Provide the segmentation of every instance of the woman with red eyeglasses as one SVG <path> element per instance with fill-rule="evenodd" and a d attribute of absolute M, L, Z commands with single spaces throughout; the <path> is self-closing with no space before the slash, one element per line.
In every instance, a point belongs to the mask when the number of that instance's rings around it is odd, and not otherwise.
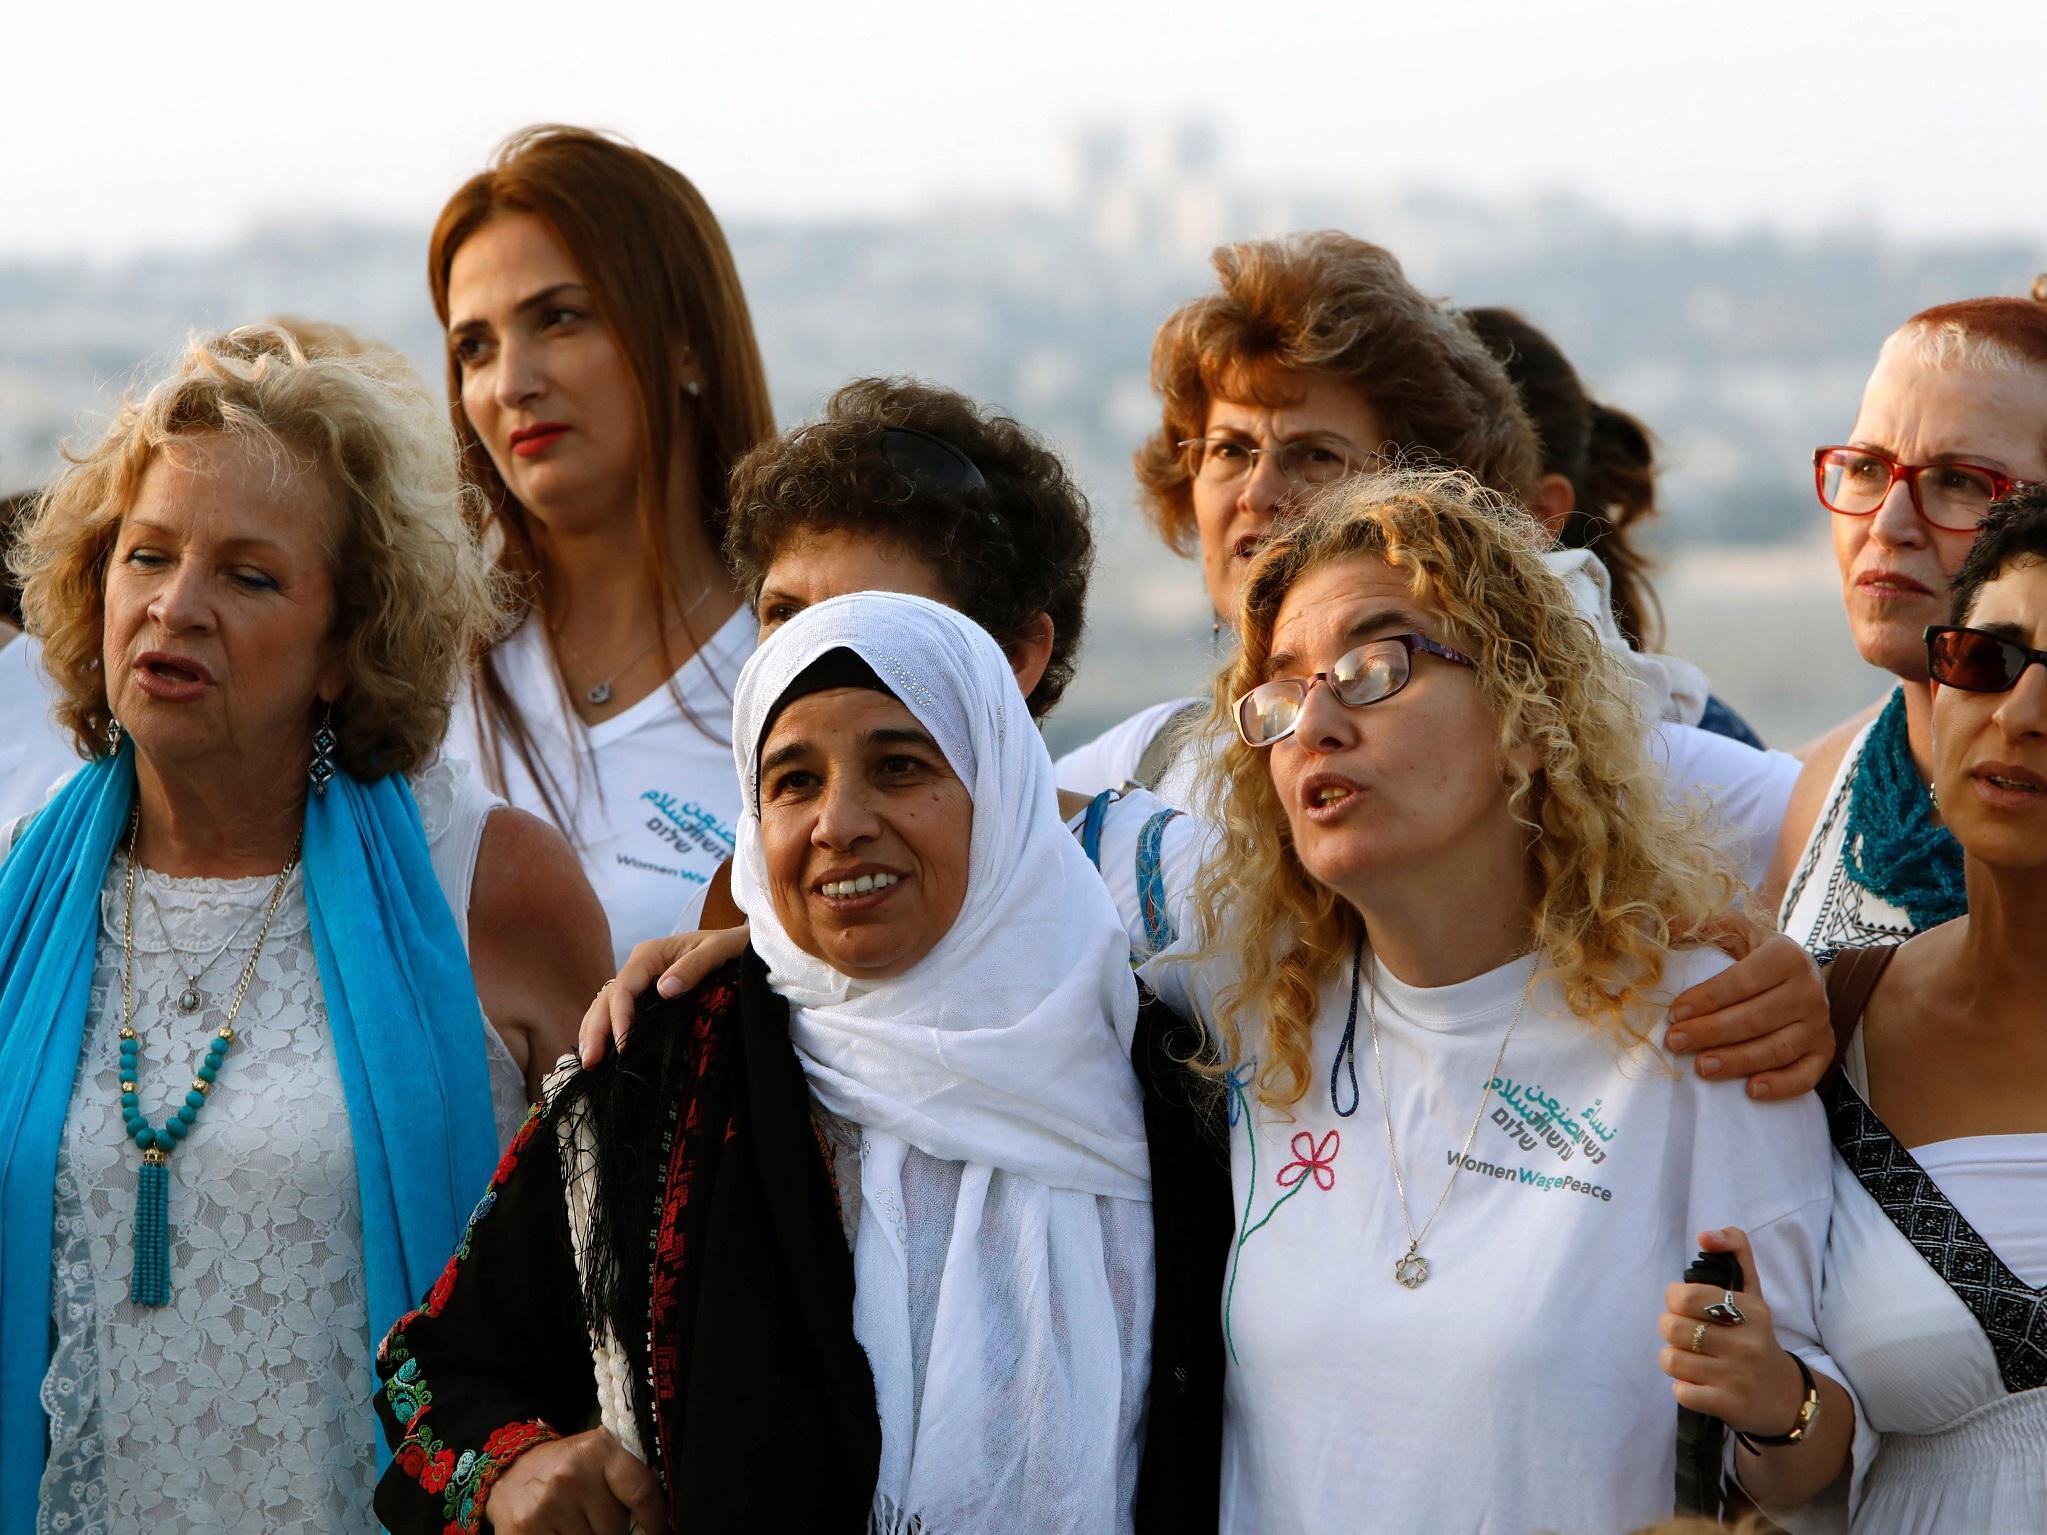
<path fill-rule="evenodd" d="M 1836 1424 L 1829 1457 L 1845 1478 L 1853 1531 L 1913 1535 L 1919 1532 L 2047 1530 L 2047 1034 L 2040 1000 L 2047 987 L 2047 681 L 2047 485 L 2030 485 L 1987 515 L 1955 581 L 1951 620 L 1923 630 L 1920 661 L 1930 681 L 1929 776 L 1945 825 L 1961 850 L 1966 912 L 1898 946 L 1844 949 L 1827 972 L 1838 1059 L 1822 1091 L 1834 1144 L 1833 1206 L 1819 1309 L 1820 1342 L 1856 1394 L 1852 1446 Z M 1683 1403 L 1740 1423 L 1794 1389 L 1781 1350 L 1762 1319 L 1757 1296 L 1739 1293 L 1716 1317 L 1702 1308 L 1725 1295 L 1673 1285 L 1662 1324 L 1663 1360 Z"/>
<path fill-rule="evenodd" d="M 1938 306 L 1915 316 L 1885 342 L 1848 441 L 1815 451 L 1818 498 L 1830 512 L 1847 616 L 1860 655 L 1899 681 L 1875 719 L 1849 721 L 1821 739 L 1792 794 L 1767 890 L 1784 892 L 1780 915 L 1786 932 L 1810 949 L 1896 944 L 1963 911 L 1962 851 L 1940 822 L 1927 789 L 1932 701 L 1922 632 L 1946 615 L 1950 585 L 1994 500 L 2022 484 L 2047 477 L 2047 281 L 2041 280 L 2032 300 L 1994 296 Z"/>

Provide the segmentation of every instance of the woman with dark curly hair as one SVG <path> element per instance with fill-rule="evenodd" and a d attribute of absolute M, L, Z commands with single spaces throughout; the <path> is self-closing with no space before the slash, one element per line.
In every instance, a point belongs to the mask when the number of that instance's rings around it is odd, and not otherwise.
<path fill-rule="evenodd" d="M 503 805 L 439 749 L 468 657 L 501 617 L 491 572 L 465 529 L 451 434 L 431 398 L 377 354 L 308 350 L 287 330 L 261 325 L 202 340 L 51 487 L 13 555 L 63 723 L 88 761 L 34 817 L 0 827 L 0 1337 L 0 1528 L 362 1530 L 377 1469 L 368 1398 L 371 1339 L 429 1283 L 527 1099 L 566 1042 L 564 1025 L 607 964 L 602 914 L 558 832 Z"/>
<path fill-rule="evenodd" d="M 725 554 L 764 639 L 806 606 L 854 591 L 885 590 L 924 596 L 957 609 L 989 631 L 1008 658 L 1033 718 L 1048 716 L 1072 675 L 1084 624 L 1086 590 L 1095 555 L 1087 502 L 1059 457 L 1023 426 L 941 386 L 906 379 L 861 379 L 836 391 L 821 419 L 755 448 L 734 471 Z M 1190 822 L 1146 792 L 1089 797 L 1061 792 L 1061 806 L 1124 911 L 1135 956 L 1161 948 L 1174 930 L 1163 891 L 1192 877 L 1198 839 Z M 657 978 L 666 994 L 678 994 L 744 945 L 739 932 L 705 942 L 696 929 L 726 930 L 741 921 L 721 875 L 703 905 L 686 910 L 677 934 L 643 941 L 587 1013 L 582 1033 L 586 1061 L 600 1057 L 607 1032 L 621 1041 L 630 1030 L 634 996 Z"/>
<path fill-rule="evenodd" d="M 808 605 L 850 590 L 891 589 L 929 596 L 967 614 L 991 633 L 1010 660 L 1035 719 L 1050 713 L 1071 680 L 1082 636 L 1086 593 L 1094 552 L 1088 504 L 1059 456 L 1023 426 L 949 389 L 911 379 L 854 379 L 833 394 L 821 419 L 756 447 L 737 464 L 731 481 L 725 555 L 763 637 Z M 861 580 L 881 561 L 895 581 Z"/>

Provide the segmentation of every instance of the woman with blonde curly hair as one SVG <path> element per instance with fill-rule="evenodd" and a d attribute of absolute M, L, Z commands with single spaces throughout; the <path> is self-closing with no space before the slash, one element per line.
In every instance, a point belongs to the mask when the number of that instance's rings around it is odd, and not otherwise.
<path fill-rule="evenodd" d="M 468 659 L 500 619 L 493 575 L 466 532 L 452 438 L 438 410 L 387 353 L 303 344 L 290 329 L 262 325 L 200 340 L 51 487 L 13 555 L 63 723 L 88 760 L 34 816 L 0 827 L 0 1348 L 0 1528 L 190 1527 L 357 1531 L 367 1525 L 376 1465 L 370 1342 L 431 1281 L 510 1128 L 608 957 L 603 917 L 559 834 L 503 805 L 438 752 Z"/>
<path fill-rule="evenodd" d="M 1149 967 L 1163 994 L 1210 1024 L 1228 1108 L 1237 1217 L 1224 1300 L 1228 1366 L 1224 1530 L 1623 1528 L 1669 1514 L 1675 1499 L 1671 1393 L 1648 1350 L 1664 1281 L 1679 1278 L 1697 1240 L 1737 1248 L 1769 1276 L 1779 1336 L 1824 1369 L 1811 1321 L 1829 1205 L 1827 1139 L 1816 1101 L 1768 1105 L 1675 1068 L 1659 1040 L 1666 999 L 1727 966 L 1725 955 L 1681 941 L 1735 899 L 1733 874 L 1659 789 L 1630 682 L 1541 557 L 1540 527 L 1461 474 L 1360 477 L 1335 487 L 1269 538 L 1247 571 L 1236 616 L 1243 649 L 1217 682 L 1211 723 L 1235 732 L 1210 769 L 1223 818 L 1196 890 L 1200 949 Z M 1757 1456 L 1756 1478 L 1796 1482 L 1805 1455 L 1793 1447 Z M 1789 1405 L 1733 1424 L 1759 1436 L 1790 1427 Z M 1830 1382 L 1831 1419 L 1853 1417 Z"/>

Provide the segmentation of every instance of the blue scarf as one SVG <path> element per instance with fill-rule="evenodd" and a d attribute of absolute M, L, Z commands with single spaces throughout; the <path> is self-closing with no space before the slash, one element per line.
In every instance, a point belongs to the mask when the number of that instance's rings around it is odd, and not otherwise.
<path fill-rule="evenodd" d="M 360 1194 L 371 1350 L 382 1328 L 418 1302 L 441 1270 L 496 1160 L 496 1143 L 475 988 L 461 940 L 431 865 L 417 806 L 402 776 L 363 782 L 342 773 L 308 803 L 303 858 L 306 897 L 321 986 L 349 1115 Z M 55 1163 L 79 1065 L 99 934 L 101 887 L 129 817 L 136 781 L 130 749 L 90 763 L 31 821 L 0 868 L 0 1282 L 0 1530 L 32 1530 L 46 1449 L 46 1420 L 37 1395 L 49 1362 Z M 384 1452 L 368 1403 L 362 1404 L 362 1436 Z"/>
<path fill-rule="evenodd" d="M 1962 915 L 1967 910 L 1963 850 L 1936 816 L 1931 795 L 1911 756 L 1903 689 L 1896 690 L 1874 724 L 1859 757 L 1851 789 L 1843 845 L 1844 871 L 1859 885 L 1906 913 L 1916 931 L 1925 931 Z"/>

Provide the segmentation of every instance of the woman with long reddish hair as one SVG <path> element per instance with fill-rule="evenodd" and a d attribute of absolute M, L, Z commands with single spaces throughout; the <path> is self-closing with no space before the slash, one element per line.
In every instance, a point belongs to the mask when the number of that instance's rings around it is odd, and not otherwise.
<path fill-rule="evenodd" d="M 731 851 L 738 812 L 727 740 L 731 686 L 754 638 L 718 551 L 730 465 L 773 428 L 765 377 L 744 294 L 721 228 L 694 185 L 669 165 L 617 139 L 578 128 L 539 125 L 516 134 L 447 202 L 433 231 L 427 270 L 434 304 L 447 333 L 449 394 L 469 476 L 484 494 L 483 532 L 524 620 L 480 658 L 451 739 L 513 803 L 551 818 L 570 836 L 604 905 L 621 958 L 634 940 L 668 930 Z"/>

